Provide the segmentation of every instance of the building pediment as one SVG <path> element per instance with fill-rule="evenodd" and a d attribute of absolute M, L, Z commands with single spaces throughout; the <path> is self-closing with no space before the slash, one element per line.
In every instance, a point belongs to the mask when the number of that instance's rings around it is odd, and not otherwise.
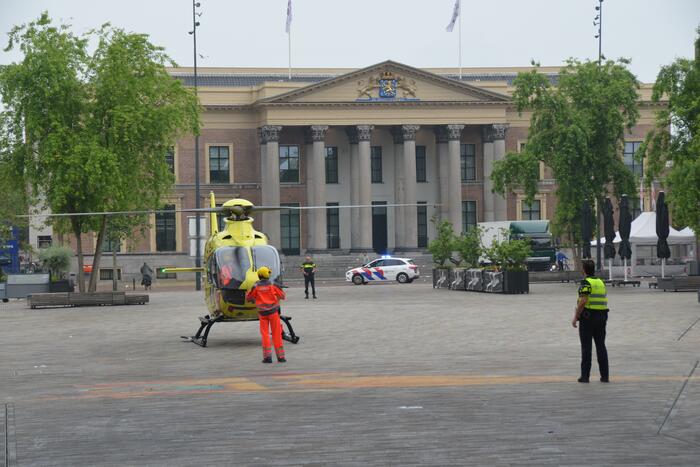
<path fill-rule="evenodd" d="M 279 95 L 258 101 L 260 105 L 311 104 L 345 104 L 382 103 L 389 104 L 412 103 L 493 103 L 508 103 L 510 100 L 508 96 L 412 67 L 391 61 L 386 61 L 375 65 L 316 83 Z"/>

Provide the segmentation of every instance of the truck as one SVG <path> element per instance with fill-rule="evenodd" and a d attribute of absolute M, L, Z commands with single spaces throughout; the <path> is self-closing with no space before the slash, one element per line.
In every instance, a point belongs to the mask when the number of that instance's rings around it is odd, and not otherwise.
<path fill-rule="evenodd" d="M 482 247 L 489 248 L 495 240 L 501 241 L 510 240 L 529 240 L 532 251 L 532 256 L 528 257 L 527 262 L 528 270 L 535 271 L 541 271 L 548 270 L 556 261 L 556 249 L 554 248 L 552 235 L 549 229 L 549 220 L 524 220 L 522 221 L 505 221 L 483 222 L 477 223 L 482 231 Z"/>

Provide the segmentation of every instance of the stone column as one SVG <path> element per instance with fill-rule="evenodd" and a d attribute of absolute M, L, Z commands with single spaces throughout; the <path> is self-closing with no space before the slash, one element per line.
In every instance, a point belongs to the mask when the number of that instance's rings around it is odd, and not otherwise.
<path fill-rule="evenodd" d="M 505 158 L 505 136 L 508 126 L 507 124 L 493 124 L 494 140 L 494 159 L 493 157 L 494 162 Z M 508 220 L 507 209 L 507 205 L 505 197 L 498 194 L 494 194 L 494 220 L 499 221 L 503 221 Z"/>
<path fill-rule="evenodd" d="M 315 154 L 313 148 L 313 141 L 310 128 L 305 128 L 304 133 L 304 144 L 306 183 L 306 205 L 311 206 L 315 205 L 315 188 L 317 184 L 316 180 L 315 161 Z M 306 250 L 311 250 L 315 244 L 315 222 L 316 210 L 306 210 L 305 241 L 304 246 Z"/>
<path fill-rule="evenodd" d="M 440 219 L 447 219 L 449 211 L 448 183 L 449 175 L 448 146 L 447 127 L 442 125 L 434 127 L 436 145 L 437 157 L 439 172 L 439 201 L 440 205 L 439 210 L 439 215 Z"/>
<path fill-rule="evenodd" d="M 313 204 L 317 206 L 325 206 L 326 202 L 325 187 L 326 189 L 325 166 L 325 159 L 326 155 L 325 142 L 325 136 L 329 126 L 310 126 L 310 134 L 313 146 L 312 151 L 313 155 L 312 162 L 314 175 L 313 180 L 314 184 L 313 189 Z M 310 246 L 311 250 L 316 253 L 327 251 L 327 229 L 326 222 L 327 214 L 325 209 L 314 209 L 313 224 L 309 230 L 313 230 L 313 242 Z"/>
<path fill-rule="evenodd" d="M 373 129 L 373 125 L 359 125 L 356 127 L 358 139 L 359 194 L 359 204 L 364 205 L 371 205 L 372 196 L 371 189 L 371 160 L 370 143 L 371 133 Z M 360 240 L 359 249 L 363 251 L 372 251 L 372 212 L 371 208 L 359 208 L 359 221 Z"/>
<path fill-rule="evenodd" d="M 460 233 L 462 229 L 462 194 L 461 171 L 461 135 L 464 125 L 456 124 L 452 124 L 446 126 L 448 139 L 448 201 L 447 218 L 452 224 L 455 233 Z"/>
<path fill-rule="evenodd" d="M 350 176 L 351 180 L 350 189 L 350 197 L 351 205 L 359 205 L 359 162 L 358 133 L 356 127 L 346 127 L 346 131 L 348 136 L 350 161 Z M 352 208 L 350 213 L 351 219 L 351 251 L 355 251 L 359 250 L 360 238 L 360 212 L 358 208 Z"/>
<path fill-rule="evenodd" d="M 403 155 L 402 168 L 404 184 L 404 196 L 403 203 L 408 204 L 416 204 L 417 199 L 416 172 L 416 162 L 415 139 L 419 126 L 417 125 L 404 125 L 401 127 L 403 142 Z M 398 247 L 408 250 L 417 250 L 417 206 L 406 206 L 403 211 L 404 229 L 403 244 Z"/>
<path fill-rule="evenodd" d="M 282 127 L 268 125 L 260 128 L 259 131 L 262 158 L 261 169 L 262 194 L 261 201 L 264 206 L 278 206 L 280 202 L 279 137 Z M 281 248 L 281 236 L 280 215 L 279 211 L 264 211 L 262 215 L 263 232 L 268 236 L 269 243 L 277 248 Z"/>
<path fill-rule="evenodd" d="M 482 127 L 483 155 L 483 170 L 484 174 L 483 185 L 483 198 L 484 220 L 488 222 L 495 220 L 495 205 L 494 195 L 492 191 L 493 187 L 493 183 L 491 180 L 491 176 L 493 168 L 494 154 L 494 135 L 492 125 L 486 125 Z"/>
<path fill-rule="evenodd" d="M 405 199 L 405 184 L 403 166 L 403 132 L 400 126 L 391 127 L 391 132 L 394 144 L 393 148 L 394 172 L 394 204 L 403 204 Z M 394 217 L 394 248 L 398 248 L 403 247 L 404 243 L 405 229 L 404 207 L 393 207 Z"/>

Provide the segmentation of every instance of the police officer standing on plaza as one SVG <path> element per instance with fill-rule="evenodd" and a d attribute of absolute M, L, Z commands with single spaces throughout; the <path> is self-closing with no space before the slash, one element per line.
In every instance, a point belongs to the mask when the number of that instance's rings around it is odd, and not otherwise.
<path fill-rule="evenodd" d="M 304 275 L 305 289 L 305 298 L 308 299 L 309 297 L 309 285 L 311 285 L 313 299 L 317 298 L 315 290 L 315 278 L 316 266 L 311 257 L 312 256 L 306 256 L 304 263 L 300 267 Z"/>
<path fill-rule="evenodd" d="M 578 322 L 582 356 L 581 361 L 581 375 L 577 382 L 584 383 L 589 383 L 591 366 L 592 340 L 595 341 L 596 350 L 601 382 L 609 383 L 609 371 L 607 350 L 605 345 L 606 329 L 608 314 L 608 308 L 606 288 L 604 282 L 599 278 L 595 277 L 595 264 L 590 258 L 582 261 L 583 270 L 586 276 L 582 282 L 578 292 L 579 296 L 571 326 L 576 328 Z"/>

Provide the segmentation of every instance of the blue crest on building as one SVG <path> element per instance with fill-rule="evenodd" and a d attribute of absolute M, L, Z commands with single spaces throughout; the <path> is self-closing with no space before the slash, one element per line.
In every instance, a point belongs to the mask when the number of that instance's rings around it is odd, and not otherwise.
<path fill-rule="evenodd" d="M 379 97 L 384 98 L 396 98 L 397 94 L 397 79 L 379 79 Z"/>

